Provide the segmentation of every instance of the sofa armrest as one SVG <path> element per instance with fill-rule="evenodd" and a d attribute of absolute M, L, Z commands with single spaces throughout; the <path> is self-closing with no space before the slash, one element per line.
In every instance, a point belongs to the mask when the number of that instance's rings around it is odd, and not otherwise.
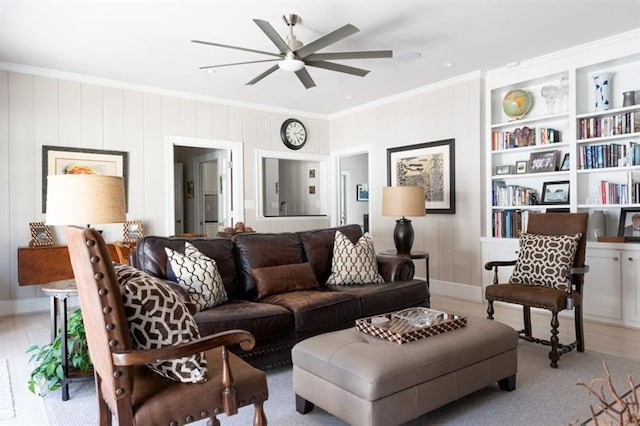
<path fill-rule="evenodd" d="M 406 257 L 393 256 L 377 255 L 378 270 L 385 282 L 410 280 L 413 279 L 415 271 L 415 266 L 413 262 L 410 258 Z"/>

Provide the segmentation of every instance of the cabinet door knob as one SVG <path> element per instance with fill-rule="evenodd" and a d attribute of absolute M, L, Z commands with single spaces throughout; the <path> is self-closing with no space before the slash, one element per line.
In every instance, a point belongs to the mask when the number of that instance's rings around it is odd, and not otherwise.
<path fill-rule="evenodd" d="M 634 258 L 630 257 L 629 256 L 628 261 L 633 261 L 633 259 Z"/>
<path fill-rule="evenodd" d="M 618 257 L 616 256 L 614 257 L 613 258 L 614 261 L 618 261 Z"/>

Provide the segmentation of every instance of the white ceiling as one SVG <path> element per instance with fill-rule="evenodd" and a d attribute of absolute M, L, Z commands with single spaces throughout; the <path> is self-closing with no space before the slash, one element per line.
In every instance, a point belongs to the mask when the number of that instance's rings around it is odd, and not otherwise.
<path fill-rule="evenodd" d="M 16 64 L 72 73 L 217 98 L 322 114 L 331 114 L 379 99 L 478 70 L 489 70 L 609 36 L 640 28 L 640 0 L 485 0 L 363 1 L 253 1 L 0 1 L 0 63 L 6 69 Z M 272 58 L 264 55 L 190 43 L 195 39 L 276 52 L 276 48 L 251 19 L 256 18 L 268 20 L 284 39 L 287 30 L 280 16 L 296 12 L 302 19 L 293 32 L 306 44 L 348 23 L 355 25 L 360 32 L 326 48 L 320 52 L 392 49 L 395 58 L 340 61 L 335 62 L 371 70 L 370 74 L 363 78 L 316 68 L 308 68 L 318 87 L 306 90 L 294 74 L 279 70 L 253 86 L 245 86 L 247 82 L 270 67 L 273 63 L 243 65 L 221 68 L 210 74 L 197 69 L 201 66 Z M 406 52 L 419 52 L 423 57 L 412 61 L 399 60 L 396 56 Z M 443 66 L 447 61 L 456 65 L 449 68 Z"/>

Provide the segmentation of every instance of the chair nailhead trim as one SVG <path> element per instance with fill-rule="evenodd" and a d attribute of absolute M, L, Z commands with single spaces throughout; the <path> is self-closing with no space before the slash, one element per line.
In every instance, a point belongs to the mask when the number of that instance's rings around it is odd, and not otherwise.
<path fill-rule="evenodd" d="M 113 376 L 116 378 L 117 378 L 121 377 L 123 373 L 122 372 L 121 370 L 116 370 L 113 372 Z"/>
<path fill-rule="evenodd" d="M 109 322 L 106 326 L 106 328 L 109 332 L 110 331 L 114 330 L 115 326 L 114 324 L 110 323 Z"/>
<path fill-rule="evenodd" d="M 214 413 L 216 414 L 220 414 L 222 410 L 220 409 L 222 408 L 217 407 L 216 409 L 215 407 Z"/>
<path fill-rule="evenodd" d="M 192 416 L 186 416 L 185 421 L 187 423 L 189 423 L 193 421 L 194 420 Z"/>
<path fill-rule="evenodd" d="M 123 388 L 118 388 L 115 390 L 116 396 L 122 396 L 125 392 Z"/>
<path fill-rule="evenodd" d="M 87 239 L 86 244 L 88 247 L 93 247 L 95 244 L 95 240 L 88 240 Z"/>
<path fill-rule="evenodd" d="M 104 312 L 102 313 L 109 314 L 112 310 L 112 308 L 108 306 L 104 306 L 106 307 L 103 307 L 102 311 Z"/>
<path fill-rule="evenodd" d="M 200 414 L 201 417 L 204 418 L 208 417 L 208 412 L 206 411 L 201 411 Z"/>
<path fill-rule="evenodd" d="M 91 263 L 95 264 L 99 262 L 100 260 L 100 258 L 98 256 L 94 255 L 90 258 Z"/>
<path fill-rule="evenodd" d="M 169 424 L 169 426 L 178 426 L 178 422 L 174 420 L 172 420 Z"/>
<path fill-rule="evenodd" d="M 108 294 L 108 290 L 106 288 L 103 288 L 99 289 L 98 293 L 100 296 L 104 296 Z"/>
<path fill-rule="evenodd" d="M 112 347 L 118 346 L 116 345 L 118 344 L 117 340 L 113 339 L 109 341 L 109 345 Z"/>
<path fill-rule="evenodd" d="M 104 278 L 104 274 L 102 272 L 98 272 L 94 275 L 94 279 L 96 280 L 100 280 Z"/>

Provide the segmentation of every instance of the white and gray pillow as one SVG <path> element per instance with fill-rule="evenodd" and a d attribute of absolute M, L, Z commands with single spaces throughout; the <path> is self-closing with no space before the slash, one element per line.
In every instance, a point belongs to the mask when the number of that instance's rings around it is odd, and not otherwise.
<path fill-rule="evenodd" d="M 336 231 L 333 249 L 332 265 L 331 274 L 327 280 L 327 284 L 340 285 L 365 284 L 374 283 L 384 283 L 383 277 L 379 274 L 376 255 L 371 237 L 368 233 L 362 236 L 355 244 L 350 241 L 349 238 L 339 231 Z"/>

